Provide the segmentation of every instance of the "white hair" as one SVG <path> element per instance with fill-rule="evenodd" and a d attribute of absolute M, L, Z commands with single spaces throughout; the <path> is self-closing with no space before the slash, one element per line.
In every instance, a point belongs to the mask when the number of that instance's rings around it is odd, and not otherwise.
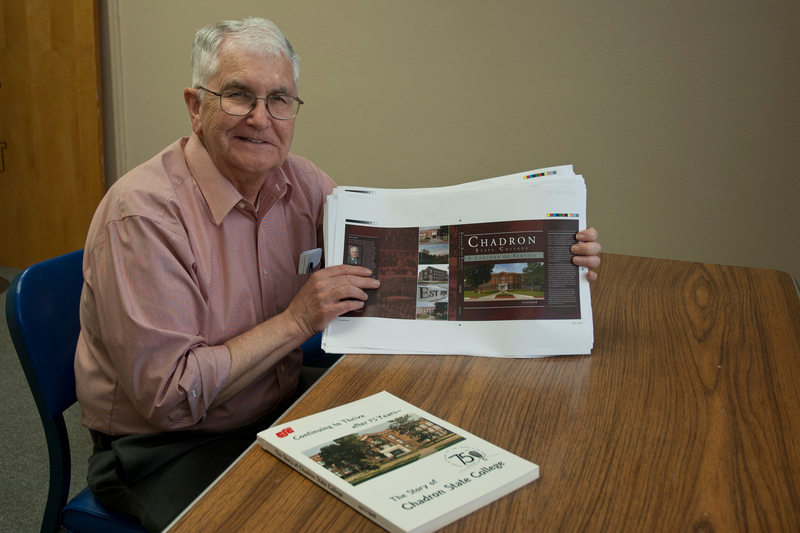
<path fill-rule="evenodd" d="M 219 55 L 223 44 L 235 44 L 244 51 L 271 56 L 282 56 L 289 60 L 293 69 L 295 86 L 299 79 L 299 58 L 285 36 L 273 22 L 262 18 L 249 17 L 239 21 L 221 21 L 212 26 L 208 26 L 198 30 L 191 50 L 192 86 L 196 88 L 206 85 L 216 72 L 218 65 Z"/>

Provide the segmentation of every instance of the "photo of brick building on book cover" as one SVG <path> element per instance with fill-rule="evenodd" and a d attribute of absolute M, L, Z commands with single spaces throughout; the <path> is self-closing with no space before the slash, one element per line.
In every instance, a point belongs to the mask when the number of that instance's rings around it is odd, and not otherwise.
<path fill-rule="evenodd" d="M 415 415 L 407 414 L 357 433 L 348 434 L 317 448 L 307 451 L 305 455 L 354 486 L 412 463 L 463 440 L 461 436 L 424 418 Z"/>

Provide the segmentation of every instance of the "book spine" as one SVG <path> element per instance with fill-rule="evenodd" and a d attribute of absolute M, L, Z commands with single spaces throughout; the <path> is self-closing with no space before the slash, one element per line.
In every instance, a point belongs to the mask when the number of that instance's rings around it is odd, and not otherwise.
<path fill-rule="evenodd" d="M 340 489 L 322 477 L 312 472 L 307 468 L 264 439 L 258 437 L 258 443 L 267 451 L 327 491 L 347 504 L 366 517 L 392 533 L 405 533 L 404 530 L 400 529 L 394 524 L 390 522 L 370 508 L 362 504 L 352 496 L 345 493 Z"/>

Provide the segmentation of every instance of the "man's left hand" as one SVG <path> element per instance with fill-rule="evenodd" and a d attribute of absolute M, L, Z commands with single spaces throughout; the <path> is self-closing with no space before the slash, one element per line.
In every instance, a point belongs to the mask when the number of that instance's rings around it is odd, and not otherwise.
<path fill-rule="evenodd" d="M 574 265 L 588 267 L 590 270 L 587 275 L 588 281 L 593 283 L 597 278 L 597 273 L 592 270 L 600 266 L 600 259 L 598 256 L 601 250 L 601 245 L 597 242 L 598 236 L 598 232 L 595 228 L 591 227 L 576 234 L 576 240 L 579 242 L 571 247 L 571 252 L 576 255 L 572 260 Z"/>

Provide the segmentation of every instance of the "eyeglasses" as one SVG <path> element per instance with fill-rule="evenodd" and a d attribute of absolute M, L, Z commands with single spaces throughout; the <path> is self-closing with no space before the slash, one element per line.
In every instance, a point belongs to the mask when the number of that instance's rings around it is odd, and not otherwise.
<path fill-rule="evenodd" d="M 203 87 L 198 88 L 220 97 L 220 107 L 225 113 L 236 116 L 244 116 L 250 113 L 255 107 L 259 99 L 264 100 L 269 114 L 274 118 L 280 120 L 289 120 L 295 118 L 303 101 L 294 96 L 279 93 L 271 94 L 265 97 L 258 97 L 249 92 L 238 90 L 227 90 L 220 93 L 215 92 Z"/>

